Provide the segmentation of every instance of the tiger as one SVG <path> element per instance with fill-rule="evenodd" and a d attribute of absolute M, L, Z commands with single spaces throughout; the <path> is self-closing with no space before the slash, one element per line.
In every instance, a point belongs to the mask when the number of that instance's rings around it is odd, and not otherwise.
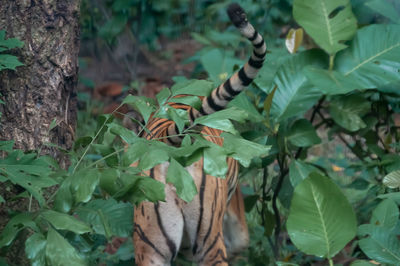
<path fill-rule="evenodd" d="M 238 162 L 228 156 L 227 160 L 228 168 L 225 179 L 217 178 L 205 173 L 203 169 L 203 158 L 186 168 L 192 177 L 197 188 L 198 193 L 191 202 L 185 202 L 178 197 L 174 186 L 166 182 L 166 176 L 169 163 L 165 162 L 158 165 L 146 172 L 148 176 L 165 184 L 165 202 L 142 202 L 134 208 L 134 229 L 133 238 L 136 264 L 141 266 L 152 265 L 171 265 L 179 252 L 189 259 L 201 265 L 227 265 L 236 254 L 247 247 L 249 240 L 248 231 L 244 211 L 244 202 L 238 184 Z M 246 14 L 242 7 L 236 3 L 231 3 L 226 10 L 231 21 L 241 34 L 249 40 L 253 46 L 252 54 L 246 63 L 228 79 L 213 90 L 209 96 L 201 97 L 201 106 L 198 110 L 188 105 L 173 102 L 167 103 L 173 108 L 185 110 L 188 115 L 189 125 L 193 125 L 196 118 L 214 113 L 225 108 L 229 102 L 252 82 L 263 65 L 267 50 L 266 44 L 263 38 L 248 21 Z M 157 139 L 169 145 L 178 146 L 182 143 L 183 137 L 179 132 L 177 126 L 174 121 L 163 118 L 151 117 L 141 137 L 148 139 Z M 203 126 L 200 130 L 205 139 L 218 145 L 223 146 L 222 130 Z"/>

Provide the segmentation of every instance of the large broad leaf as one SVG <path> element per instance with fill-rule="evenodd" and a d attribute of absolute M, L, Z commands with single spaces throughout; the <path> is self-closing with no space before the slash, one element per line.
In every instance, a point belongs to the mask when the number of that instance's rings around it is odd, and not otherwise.
<path fill-rule="evenodd" d="M 359 30 L 351 44 L 350 48 L 339 54 L 336 61 L 336 65 L 339 71 L 345 76 L 351 77 L 351 80 L 355 80 L 363 86 L 359 89 L 366 88 L 375 88 L 396 81 L 400 80 L 399 70 L 400 68 L 400 25 L 370 25 Z"/>
<path fill-rule="evenodd" d="M 167 177 L 166 181 L 173 184 L 175 186 L 177 194 L 180 198 L 189 203 L 197 193 L 197 189 L 195 184 L 193 178 L 187 170 L 176 161 L 173 159 L 171 159 L 171 163 L 169 165 L 167 173 Z"/>
<path fill-rule="evenodd" d="M 78 207 L 76 213 L 80 219 L 91 225 L 91 226 L 96 233 L 104 235 L 108 238 L 112 236 L 127 237 L 131 235 L 133 226 L 132 222 L 133 220 L 133 206 L 128 203 L 119 203 L 111 198 L 106 200 L 100 199 L 95 200 L 91 201 L 83 206 Z"/>
<path fill-rule="evenodd" d="M 50 210 L 46 210 L 42 212 L 41 212 L 40 216 L 44 219 L 51 223 L 56 229 L 63 230 L 68 230 L 73 232 L 77 234 L 81 234 L 90 232 L 92 231 L 90 227 L 85 223 L 81 221 L 80 221 L 74 217 L 67 214 L 61 213 L 54 211 Z"/>
<path fill-rule="evenodd" d="M 377 12 L 382 15 L 388 18 L 394 23 L 400 24 L 400 2 L 397 0 L 371 0 L 364 4 L 372 9 L 375 12 Z"/>
<path fill-rule="evenodd" d="M 290 117 L 296 116 L 300 116 L 306 112 L 311 106 L 313 106 L 322 94 L 320 91 L 308 82 L 306 77 L 303 72 L 304 68 L 308 65 L 318 66 L 322 67 L 327 60 L 326 56 L 322 51 L 310 50 L 293 56 L 283 63 L 277 72 L 274 81 L 277 87 L 272 102 L 270 113 L 273 119 L 278 122 Z"/>
<path fill-rule="evenodd" d="M 289 131 L 287 137 L 290 142 L 294 145 L 298 147 L 308 147 L 313 145 L 318 144 L 322 141 L 321 140 L 318 136 L 315 129 L 311 123 L 308 120 L 304 119 L 300 119 L 295 122 L 294 122 Z"/>
<path fill-rule="evenodd" d="M 349 0 L 295 0 L 293 4 L 293 15 L 295 19 L 315 41 L 315 42 L 329 54 L 333 54 L 347 47 L 342 42 L 347 40 L 351 40 L 357 28 L 357 21 L 351 10 L 351 6 Z"/>
<path fill-rule="evenodd" d="M 365 226 L 368 226 L 368 231 L 369 237 L 359 240 L 359 245 L 362 251 L 370 258 L 382 263 L 387 263 L 391 265 L 400 265 L 400 242 L 396 235 L 395 231 L 388 229 L 384 227 L 376 226 L 361 225 L 359 230 L 366 231 Z"/>
<path fill-rule="evenodd" d="M 294 160 L 290 163 L 289 168 L 289 175 L 290 181 L 293 187 L 295 187 L 305 179 L 313 172 L 319 173 L 322 174 L 320 170 L 312 165 L 302 161 L 298 160 Z"/>
<path fill-rule="evenodd" d="M 347 96 L 340 97 L 331 102 L 329 110 L 330 114 L 335 122 L 342 127 L 348 130 L 353 132 L 366 127 L 365 123 L 361 117 L 367 113 L 370 109 L 370 103 L 364 97 L 357 95 L 353 95 Z"/>
<path fill-rule="evenodd" d="M 56 231 L 50 227 L 47 235 L 46 256 L 46 260 L 49 265 L 59 266 L 70 265 L 78 266 L 82 265 L 83 266 L 87 265 L 87 263 L 83 257 L 79 255 L 79 254 L 75 248 L 69 244 L 67 240 L 63 237 Z"/>
<path fill-rule="evenodd" d="M 337 71 L 331 71 L 323 69 L 320 69 L 312 67 L 308 67 L 305 71 L 305 74 L 310 82 L 316 86 L 324 93 L 329 95 L 344 94 L 348 93 L 355 90 L 363 88 L 356 78 L 352 76 L 347 76 Z"/>
<path fill-rule="evenodd" d="M 288 233 L 291 239 L 296 246 L 305 253 L 327 258 L 331 258 L 345 246 L 356 234 L 356 220 L 354 212 L 351 206 L 344 195 L 336 184 L 331 181 L 328 177 L 313 173 L 308 178 L 303 181 L 295 188 L 287 224 Z"/>
<path fill-rule="evenodd" d="M 399 210 L 396 204 L 393 200 L 389 199 L 387 199 L 383 201 L 374 209 L 370 222 L 370 223 L 376 226 L 380 226 L 388 228 L 390 230 L 394 229 L 396 227 L 399 217 Z"/>

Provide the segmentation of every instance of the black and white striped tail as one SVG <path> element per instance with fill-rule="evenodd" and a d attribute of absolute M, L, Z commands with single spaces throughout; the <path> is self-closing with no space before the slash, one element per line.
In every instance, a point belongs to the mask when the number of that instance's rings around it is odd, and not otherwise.
<path fill-rule="evenodd" d="M 234 25 L 238 28 L 242 35 L 251 41 L 253 45 L 253 53 L 246 64 L 237 72 L 221 85 L 212 91 L 211 95 L 204 99 L 200 111 L 199 109 L 200 115 L 207 115 L 215 112 L 224 109 L 230 101 L 250 84 L 256 76 L 260 68 L 262 67 L 266 53 L 266 45 L 263 38 L 248 21 L 245 12 L 237 3 L 233 3 L 228 8 L 227 13 Z"/>
<path fill-rule="evenodd" d="M 195 108 L 190 108 L 189 115 L 190 123 L 193 123 L 196 118 L 204 115 L 208 115 L 220 110 L 224 109 L 231 100 L 248 86 L 253 80 L 262 66 L 267 52 L 266 45 L 263 38 L 248 21 L 245 12 L 240 5 L 234 3 L 228 6 L 227 12 L 230 19 L 234 25 L 238 28 L 242 35 L 252 42 L 253 46 L 253 53 L 247 62 L 240 70 L 235 73 L 227 80 L 211 92 L 210 96 L 203 99 L 201 108 L 198 112 Z M 175 127 L 171 127 L 168 131 L 171 136 L 177 134 Z M 174 140 L 179 142 L 179 137 Z"/>

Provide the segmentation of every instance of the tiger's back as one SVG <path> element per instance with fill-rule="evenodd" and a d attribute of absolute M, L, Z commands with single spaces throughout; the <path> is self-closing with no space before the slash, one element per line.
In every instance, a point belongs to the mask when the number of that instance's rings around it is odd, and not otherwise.
<path fill-rule="evenodd" d="M 227 158 L 228 170 L 224 179 L 214 177 L 205 173 L 203 168 L 204 160 L 201 159 L 186 168 L 192 177 L 197 188 L 198 193 L 191 202 L 186 203 L 177 196 L 175 187 L 165 181 L 169 163 L 163 163 L 148 171 L 149 176 L 165 184 L 166 197 L 164 202 L 153 203 L 149 202 L 143 202 L 135 208 L 134 217 L 134 235 L 135 257 L 136 265 L 169 265 L 176 257 L 180 251 L 201 265 L 228 265 L 228 259 L 247 246 L 248 242 L 247 226 L 245 220 L 243 198 L 237 185 L 239 164 L 232 158 Z M 195 119 L 222 109 L 253 80 L 263 63 L 266 52 L 266 47 L 263 39 L 248 21 L 242 8 L 236 4 L 231 4 L 228 9 L 228 14 L 231 20 L 244 36 L 248 38 L 253 44 L 253 53 L 248 62 L 236 73 L 225 82 L 212 91 L 211 95 L 202 99 L 202 107 L 198 110 L 186 105 L 174 103 L 168 103 L 173 108 L 186 110 L 191 125 Z M 152 117 L 148 123 L 148 130 L 142 136 L 148 139 L 157 139 L 170 145 L 179 146 L 183 138 L 174 122 L 166 119 Z M 223 146 L 222 131 L 203 126 L 201 132 L 205 139 L 218 145 Z"/>

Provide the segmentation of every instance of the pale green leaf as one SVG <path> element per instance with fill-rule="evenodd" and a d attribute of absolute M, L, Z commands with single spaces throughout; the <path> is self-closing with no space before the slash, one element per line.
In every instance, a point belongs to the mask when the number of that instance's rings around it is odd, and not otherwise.
<path fill-rule="evenodd" d="M 399 188 L 400 186 L 400 170 L 396 170 L 398 171 L 394 171 L 385 176 L 382 182 L 383 182 L 383 184 L 390 188 Z"/>

